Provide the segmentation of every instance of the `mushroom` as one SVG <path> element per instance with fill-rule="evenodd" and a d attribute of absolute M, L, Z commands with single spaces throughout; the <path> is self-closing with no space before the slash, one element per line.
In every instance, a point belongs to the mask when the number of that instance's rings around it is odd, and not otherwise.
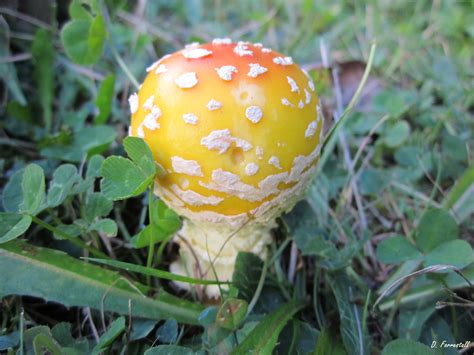
<path fill-rule="evenodd" d="M 166 172 L 156 179 L 155 193 L 183 218 L 183 226 L 175 239 L 180 247 L 180 258 L 171 265 L 171 272 L 222 281 L 231 279 L 237 254 L 242 251 L 249 252 L 265 257 L 268 244 L 272 242 L 271 229 L 276 226 L 275 220 L 282 212 L 290 210 L 303 195 L 315 171 L 321 148 L 323 128 L 323 117 L 313 83 L 307 73 L 294 64 L 292 59 L 260 45 L 246 42 L 232 43 L 230 39 L 215 39 L 212 43 L 188 45 L 182 50 L 162 58 L 147 68 L 148 74 L 137 94 L 133 94 L 129 99 L 132 116 L 130 134 L 144 139 L 150 147 L 156 161 Z M 218 286 L 206 288 L 207 296 L 218 297 Z"/>

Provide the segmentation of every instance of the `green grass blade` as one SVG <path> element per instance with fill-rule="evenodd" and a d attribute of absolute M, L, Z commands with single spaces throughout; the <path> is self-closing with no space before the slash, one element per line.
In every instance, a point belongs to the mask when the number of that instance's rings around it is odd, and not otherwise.
<path fill-rule="evenodd" d="M 210 280 L 202 280 L 176 274 L 171 273 L 166 271 L 143 266 L 115 260 L 108 260 L 93 258 L 83 258 L 83 259 L 105 265 L 133 272 L 139 273 L 145 275 L 168 280 L 188 283 L 191 284 L 209 285 L 222 284 L 227 284 L 230 282 L 222 282 Z"/>
<path fill-rule="evenodd" d="M 320 163 L 320 170 L 324 165 L 328 158 L 336 142 L 337 137 L 337 133 L 342 127 L 347 120 L 351 111 L 357 102 L 362 92 L 362 90 L 366 83 L 370 73 L 375 55 L 376 43 L 372 43 L 367 64 L 362 78 L 356 91 L 348 105 L 337 122 L 333 125 L 331 129 L 326 136 L 323 142 Z"/>

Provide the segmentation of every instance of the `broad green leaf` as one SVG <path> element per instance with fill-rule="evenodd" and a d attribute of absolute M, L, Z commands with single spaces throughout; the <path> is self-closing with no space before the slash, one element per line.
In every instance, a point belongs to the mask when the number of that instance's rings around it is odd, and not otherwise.
<path fill-rule="evenodd" d="M 457 268 L 461 269 L 470 264 L 474 261 L 474 257 L 473 250 L 471 246 L 466 240 L 453 240 L 443 243 L 432 250 L 425 256 L 424 267 L 440 264 L 447 265 L 452 265 Z"/>
<path fill-rule="evenodd" d="M 382 169 L 373 168 L 369 167 L 361 172 L 360 178 L 358 180 L 360 188 L 361 193 L 365 195 L 376 195 L 380 193 L 385 188 L 389 185 L 390 181 L 390 177 L 386 170 Z"/>
<path fill-rule="evenodd" d="M 362 307 L 353 302 L 357 289 L 353 282 L 348 278 L 344 271 L 339 271 L 330 274 L 327 279 L 336 300 L 339 312 L 340 324 L 340 331 L 343 343 L 347 351 L 353 351 L 359 354 L 363 354 L 368 353 L 370 339 L 367 334 L 367 330 L 363 326 L 364 322 L 363 317 Z"/>
<path fill-rule="evenodd" d="M 132 245 L 136 248 L 149 247 L 151 239 L 155 243 L 165 241 L 179 229 L 181 225 L 181 221 L 178 215 L 174 211 L 167 207 L 165 203 L 158 199 L 154 199 L 152 207 L 152 223 L 148 225 L 135 236 L 131 240 Z"/>
<path fill-rule="evenodd" d="M 74 20 L 66 23 L 61 30 L 61 40 L 66 53 L 68 57 L 78 64 L 85 65 L 94 63 L 89 59 L 88 50 L 88 35 L 92 21 L 88 19 L 81 19 L 79 20 Z"/>
<path fill-rule="evenodd" d="M 449 193 L 444 202 L 444 207 L 448 209 L 452 209 L 454 211 L 455 215 L 460 221 L 464 221 L 466 219 L 474 213 L 474 165 L 465 171 L 465 173 L 459 179 Z"/>
<path fill-rule="evenodd" d="M 77 168 L 73 165 L 69 164 L 63 164 L 56 169 L 53 174 L 53 178 L 50 184 L 47 196 L 47 203 L 50 207 L 54 207 L 58 206 L 63 203 L 66 198 L 70 193 L 73 186 L 80 178 L 77 172 Z"/>
<path fill-rule="evenodd" d="M 167 319 L 164 324 L 159 327 L 156 332 L 156 340 L 162 343 L 169 344 L 175 343 L 178 337 L 178 324 L 176 320 L 174 319 Z"/>
<path fill-rule="evenodd" d="M 123 142 L 125 150 L 132 161 L 142 170 L 145 175 L 156 174 L 156 167 L 152 153 L 149 147 L 146 142 L 142 139 L 137 137 L 126 137 Z"/>
<path fill-rule="evenodd" d="M 98 15 L 93 20 L 85 19 L 81 16 L 81 19 L 69 21 L 61 30 L 61 40 L 66 53 L 75 63 L 83 65 L 90 65 L 96 63 L 102 54 L 103 49 L 107 35 L 104 20 L 102 16 Z"/>
<path fill-rule="evenodd" d="M 75 132 L 71 142 L 64 144 L 55 144 L 47 146 L 41 150 L 41 154 L 47 158 L 56 159 L 73 162 L 80 162 L 87 156 L 98 154 L 107 149 L 111 142 L 115 141 L 116 135 L 116 130 L 112 127 L 101 125 L 91 127 L 85 127 Z"/>
<path fill-rule="evenodd" d="M 87 167 L 86 175 L 84 180 L 79 184 L 75 185 L 73 191 L 71 191 L 71 194 L 76 194 L 81 193 L 88 192 L 87 197 L 92 194 L 93 194 L 96 178 L 100 176 L 100 169 L 102 164 L 104 160 L 104 157 L 100 155 L 93 155 L 88 162 Z"/>
<path fill-rule="evenodd" d="M 93 155 L 88 162 L 87 167 L 86 175 L 86 179 L 95 178 L 99 177 L 100 176 L 100 172 L 101 166 L 104 160 L 104 157 L 100 155 Z"/>
<path fill-rule="evenodd" d="M 24 168 L 17 171 L 13 174 L 8 182 L 5 186 L 3 190 L 3 194 L 2 199 L 4 209 L 8 212 L 20 212 L 20 206 L 23 200 L 22 181 L 23 180 Z"/>
<path fill-rule="evenodd" d="M 56 226 L 56 229 L 62 232 L 64 232 L 71 236 L 76 237 L 77 237 L 82 233 L 84 228 L 79 224 L 82 220 L 75 220 L 73 224 L 60 224 Z M 59 240 L 65 240 L 64 236 L 60 233 L 53 233 L 54 237 Z"/>
<path fill-rule="evenodd" d="M 43 119 L 46 130 L 49 131 L 52 124 L 52 108 L 54 84 L 54 62 L 55 50 L 53 44 L 53 40 L 50 32 L 44 29 L 40 29 L 36 31 L 31 50 L 34 62 L 34 74 L 37 85 L 40 101 L 43 112 Z"/>
<path fill-rule="evenodd" d="M 239 291 L 239 297 L 249 302 L 250 302 L 256 290 L 263 266 L 263 261 L 259 257 L 254 254 L 245 252 L 240 252 L 236 259 L 234 272 L 232 278 L 232 283 Z"/>
<path fill-rule="evenodd" d="M 92 351 L 92 354 L 95 355 L 102 353 L 109 348 L 112 343 L 125 331 L 125 317 L 119 317 L 112 323 L 107 331 L 100 337 L 99 341 Z"/>
<path fill-rule="evenodd" d="M 393 148 L 399 146 L 409 137 L 410 133 L 410 127 L 408 123 L 404 120 L 400 120 L 393 125 L 389 126 L 385 129 L 383 133 L 382 140 L 387 146 Z"/>
<path fill-rule="evenodd" d="M 92 17 L 90 13 L 85 9 L 83 5 L 82 5 L 84 1 L 82 0 L 72 0 L 70 4 L 68 9 L 69 15 L 71 19 L 80 20 L 92 20 Z"/>
<path fill-rule="evenodd" d="M 99 233 L 103 234 L 107 237 L 114 237 L 117 235 L 118 229 L 116 222 L 114 220 L 106 218 L 107 219 L 101 219 L 92 223 L 89 229 L 89 230 L 98 232 Z"/>
<path fill-rule="evenodd" d="M 101 190 L 105 196 L 112 200 L 120 200 L 139 195 L 144 192 L 154 179 L 154 174 L 145 175 L 133 162 L 125 158 L 117 156 L 107 157 L 102 165 L 101 174 L 103 178 L 101 181 Z"/>
<path fill-rule="evenodd" d="M 418 341 L 423 327 L 423 326 L 430 317 L 436 310 L 431 303 L 421 300 L 413 307 L 400 307 L 398 321 L 398 337 L 406 339 Z"/>
<path fill-rule="evenodd" d="M 0 212 L 0 243 L 4 243 L 14 239 L 18 237 L 24 233 L 28 229 L 32 222 L 31 216 L 14 213 L 6 213 Z"/>
<path fill-rule="evenodd" d="M 425 253 L 432 250 L 444 242 L 458 238 L 459 230 L 457 223 L 447 211 L 443 209 L 429 209 L 422 217 L 417 227 L 416 234 L 416 244 Z"/>
<path fill-rule="evenodd" d="M 22 106 L 19 102 L 15 101 L 10 101 L 7 105 L 7 114 L 20 121 L 23 123 L 34 125 L 33 114 L 30 106 L 26 105 Z"/>
<path fill-rule="evenodd" d="M 170 318 L 174 318 L 181 323 L 192 324 L 198 324 L 198 317 L 203 307 L 196 303 L 190 302 L 173 297 L 162 290 L 152 299 L 145 296 L 147 288 L 139 284 L 134 284 L 115 272 L 75 259 L 62 252 L 46 248 L 41 248 L 17 240 L 0 245 L 0 298 L 7 295 L 26 295 L 42 298 L 48 301 L 61 303 L 67 307 L 90 307 L 94 309 L 108 311 L 132 316 L 158 320 Z M 129 309 L 129 301 L 133 303 Z M 10 272 L 15 269 L 15 273 Z"/>
<path fill-rule="evenodd" d="M 66 322 L 61 322 L 52 327 L 51 332 L 53 337 L 58 343 L 62 347 L 75 348 L 80 351 L 88 353 L 89 348 L 87 339 L 77 340 L 72 337 L 71 332 L 71 324 Z"/>
<path fill-rule="evenodd" d="M 143 319 L 136 318 L 138 319 L 133 319 L 132 324 L 132 328 L 130 336 L 130 341 L 133 341 L 137 340 L 142 339 L 148 336 L 155 327 L 158 322 L 158 321 L 155 320 Z"/>
<path fill-rule="evenodd" d="M 0 351 L 5 351 L 11 348 L 18 346 L 20 339 L 20 333 L 19 331 L 15 331 L 13 332 L 5 335 L 1 335 L 0 338 Z"/>
<path fill-rule="evenodd" d="M 382 355 L 432 355 L 433 351 L 427 346 L 421 343 L 415 341 L 403 339 L 398 339 L 392 341 L 385 346 L 382 352 Z"/>
<path fill-rule="evenodd" d="M 51 337 L 51 332 L 48 326 L 34 326 L 24 331 L 23 342 L 24 349 L 26 353 L 26 354 L 30 354 L 34 353 L 34 342 L 35 338 L 39 335 L 43 335 L 47 337 Z"/>
<path fill-rule="evenodd" d="M 192 349 L 181 346 L 173 345 L 158 345 L 160 346 L 149 348 L 149 349 L 145 351 L 144 355 L 189 355 L 204 354 L 204 352 L 194 352 Z"/>
<path fill-rule="evenodd" d="M 337 355 L 343 355 L 347 354 L 341 342 L 340 343 L 340 338 L 330 333 L 329 329 L 323 328 L 320 333 L 317 340 L 316 348 L 313 355 L 324 355 L 328 354 Z"/>
<path fill-rule="evenodd" d="M 88 37 L 88 55 L 89 59 L 92 63 L 96 63 L 100 58 L 102 54 L 104 46 L 107 36 L 107 32 L 105 23 L 104 19 L 102 15 L 97 15 L 92 22 L 89 32 Z"/>
<path fill-rule="evenodd" d="M 72 336 L 71 333 L 71 323 L 65 322 L 60 322 L 55 325 L 51 330 L 52 336 L 60 342 L 58 343 L 62 346 L 70 346 L 74 344 L 75 340 Z"/>
<path fill-rule="evenodd" d="M 115 75 L 111 74 L 104 79 L 99 88 L 95 103 L 98 109 L 99 113 L 95 118 L 95 124 L 105 124 L 109 115 L 111 111 L 112 106 L 112 102 L 114 95 Z"/>
<path fill-rule="evenodd" d="M 265 316 L 260 322 L 240 344 L 234 351 L 233 354 L 247 354 L 250 352 L 254 354 L 270 354 L 276 345 L 280 332 L 286 324 L 293 316 L 297 312 L 304 306 L 293 303 L 288 303 L 275 311 Z"/>
<path fill-rule="evenodd" d="M 148 247 L 151 241 L 155 244 L 166 240 L 170 234 L 167 233 L 157 226 L 153 224 L 152 225 L 148 225 L 143 228 L 139 233 L 131 238 L 130 242 L 134 248 L 138 249 Z"/>
<path fill-rule="evenodd" d="M 378 245 L 376 254 L 379 260 L 385 263 L 398 263 L 409 260 L 422 258 L 422 254 L 410 243 L 406 237 L 402 236 L 394 236 L 396 237 L 391 237 L 384 240 Z"/>
<path fill-rule="evenodd" d="M 155 199 L 153 203 L 152 216 L 152 223 L 159 227 L 161 230 L 169 235 L 173 234 L 179 229 L 181 225 L 181 221 L 179 217 L 176 212 L 167 206 L 163 201 L 159 199 Z"/>
<path fill-rule="evenodd" d="M 83 218 L 89 222 L 92 222 L 95 218 L 100 217 L 104 217 L 108 215 L 111 211 L 113 207 L 113 202 L 106 197 L 102 193 L 96 192 L 87 195 L 83 211 Z"/>
<path fill-rule="evenodd" d="M 20 205 L 20 211 L 28 213 L 34 215 L 39 212 L 41 206 L 45 199 L 45 179 L 43 169 L 39 165 L 35 164 L 30 164 L 26 166 L 24 171 L 21 185 L 22 187 L 22 193 L 23 199 Z"/>
<path fill-rule="evenodd" d="M 227 298 L 223 303 L 220 308 L 217 314 L 216 319 L 216 324 L 225 329 L 233 330 L 237 328 L 245 318 L 247 314 L 248 307 L 248 303 L 244 300 L 237 299 L 233 298 Z"/>
<path fill-rule="evenodd" d="M 35 354 L 44 354 L 46 353 L 52 355 L 63 355 L 62 349 L 59 345 L 53 338 L 51 335 L 42 334 L 38 334 L 33 341 L 33 347 Z"/>
<path fill-rule="evenodd" d="M 217 317 L 218 308 L 215 306 L 209 306 L 209 307 L 203 310 L 198 319 L 200 324 L 204 327 L 207 327 L 215 323 L 216 315 Z"/>
<path fill-rule="evenodd" d="M 123 262 L 116 260 L 111 260 L 92 258 L 86 258 L 86 260 L 92 261 L 101 264 L 125 270 L 159 278 L 164 279 L 188 283 L 193 284 L 210 285 L 217 284 L 228 284 L 228 282 L 221 282 L 210 280 L 201 279 L 197 279 L 172 273 L 165 271 L 134 264 Z"/>

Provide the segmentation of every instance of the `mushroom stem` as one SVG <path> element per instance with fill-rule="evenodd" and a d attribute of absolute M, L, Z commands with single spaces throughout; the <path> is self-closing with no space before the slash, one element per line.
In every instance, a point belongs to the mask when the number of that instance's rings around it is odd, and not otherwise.
<path fill-rule="evenodd" d="M 263 260 L 266 256 L 266 246 L 272 242 L 271 229 L 276 227 L 276 221 L 264 225 L 246 224 L 239 228 L 233 228 L 229 226 L 217 226 L 213 224 L 197 224 L 185 218 L 183 222 L 183 226 L 175 240 L 180 245 L 180 258 L 171 265 L 170 269 L 173 273 L 210 280 L 231 281 L 234 270 L 236 258 L 239 252 L 249 252 L 258 255 Z M 216 298 L 220 296 L 219 286 L 214 285 L 206 287 L 206 294 L 210 297 Z M 182 283 L 177 283 L 179 287 L 189 289 L 189 285 Z M 221 285 L 224 290 L 228 288 Z"/>

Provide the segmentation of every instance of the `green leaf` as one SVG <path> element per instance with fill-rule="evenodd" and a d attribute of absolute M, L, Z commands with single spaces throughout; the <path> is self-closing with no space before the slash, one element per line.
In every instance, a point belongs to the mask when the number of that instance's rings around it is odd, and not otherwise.
<path fill-rule="evenodd" d="M 425 257 L 424 265 L 425 267 L 433 265 L 441 264 L 446 265 L 452 265 L 460 269 L 461 269 L 472 263 L 474 260 L 474 256 L 473 251 L 471 245 L 467 241 L 463 240 L 451 240 L 440 245 L 428 253 Z"/>
<path fill-rule="evenodd" d="M 100 14 L 92 20 L 88 19 L 79 19 L 70 21 L 61 29 L 61 40 L 68 57 L 72 59 L 75 63 L 83 65 L 90 65 L 96 63 L 102 54 L 103 49 L 107 35 L 104 19 Z"/>
<path fill-rule="evenodd" d="M 163 201 L 159 199 L 155 199 L 153 203 L 152 214 L 152 222 L 164 232 L 168 235 L 174 234 L 181 226 L 181 221 L 177 213 L 173 210 L 168 207 Z"/>
<path fill-rule="evenodd" d="M 33 341 L 33 346 L 35 354 L 45 354 L 45 353 L 53 355 L 63 355 L 61 348 L 57 342 L 53 338 L 51 335 L 47 335 L 42 333 L 36 336 Z"/>
<path fill-rule="evenodd" d="M 385 263 L 398 263 L 409 260 L 422 258 L 422 254 L 410 243 L 406 237 L 402 236 L 395 236 L 384 240 L 378 245 L 376 254 L 379 260 Z"/>
<path fill-rule="evenodd" d="M 34 326 L 24 331 L 23 340 L 23 344 L 26 354 L 32 354 L 34 350 L 34 342 L 35 338 L 39 335 L 44 335 L 47 337 L 51 337 L 51 332 L 48 326 Z M 41 354 L 42 352 L 38 353 Z"/>
<path fill-rule="evenodd" d="M 162 343 L 166 343 L 168 344 L 175 343 L 178 337 L 178 324 L 176 320 L 174 319 L 167 319 L 164 324 L 159 327 L 156 333 L 156 340 L 157 340 Z"/>
<path fill-rule="evenodd" d="M 111 74 L 104 79 L 99 88 L 95 103 L 100 113 L 95 117 L 95 124 L 105 124 L 109 115 L 111 111 L 112 106 L 112 102 L 114 95 L 115 75 Z"/>
<path fill-rule="evenodd" d="M 346 353 L 342 344 L 339 338 L 330 333 L 329 329 L 323 328 L 321 332 L 318 337 L 315 351 L 313 355 L 324 355 L 328 354 L 337 355 L 345 355 Z"/>
<path fill-rule="evenodd" d="M 20 339 L 20 334 L 19 330 L 14 332 L 0 336 L 0 351 L 5 351 L 9 349 L 18 346 Z"/>
<path fill-rule="evenodd" d="M 42 298 L 48 301 L 61 303 L 67 307 L 89 307 L 99 310 L 114 312 L 121 314 L 157 320 L 173 318 L 182 323 L 191 324 L 198 324 L 198 317 L 203 308 L 200 304 L 179 299 L 168 294 L 162 290 L 152 300 L 143 294 L 148 290 L 145 286 L 129 281 L 115 272 L 75 259 L 62 252 L 45 248 L 36 247 L 21 241 L 17 240 L 0 245 L 0 298 L 7 295 L 25 295 Z M 128 308 L 131 300 L 132 307 Z"/>
<path fill-rule="evenodd" d="M 445 209 L 429 209 L 422 217 L 417 227 L 416 234 L 416 244 L 425 253 L 430 251 L 446 241 L 453 240 L 458 238 L 459 230 L 457 223 Z"/>
<path fill-rule="evenodd" d="M 23 200 L 22 181 L 23 180 L 24 168 L 17 171 L 13 174 L 8 182 L 5 186 L 3 192 L 2 200 L 5 211 L 10 212 L 20 212 L 20 206 Z"/>
<path fill-rule="evenodd" d="M 50 184 L 47 196 L 47 202 L 48 206 L 52 207 L 56 207 L 63 203 L 66 198 L 70 193 L 73 186 L 80 178 L 77 172 L 77 168 L 73 165 L 69 164 L 63 164 L 56 169 L 53 174 L 53 178 Z"/>
<path fill-rule="evenodd" d="M 232 278 L 232 283 L 239 291 L 239 297 L 249 302 L 250 302 L 257 289 L 259 279 L 262 272 L 263 262 L 259 257 L 254 254 L 240 251 L 236 259 L 234 272 Z"/>
<path fill-rule="evenodd" d="M 244 300 L 237 299 L 233 298 L 227 298 L 221 306 L 216 316 L 216 324 L 223 328 L 230 330 L 236 329 L 242 322 L 245 318 L 247 314 L 248 307 L 248 303 Z"/>
<path fill-rule="evenodd" d="M 89 59 L 92 63 L 96 63 L 98 61 L 102 54 L 106 38 L 107 38 L 107 32 L 105 22 L 103 16 L 97 15 L 91 24 L 88 36 L 88 53 Z"/>
<path fill-rule="evenodd" d="M 98 217 L 104 217 L 108 215 L 111 211 L 113 207 L 113 202 L 106 197 L 100 192 L 93 192 L 87 196 L 84 207 L 83 212 L 83 216 L 87 222 L 91 222 Z"/>
<path fill-rule="evenodd" d="M 400 146 L 410 135 L 410 127 L 408 123 L 404 120 L 400 120 L 393 125 L 389 126 L 384 130 L 384 134 L 382 140 L 387 146 L 392 148 Z"/>
<path fill-rule="evenodd" d="M 69 15 L 72 19 L 78 20 L 82 19 L 83 20 L 92 20 L 92 17 L 90 13 L 85 9 L 83 5 L 82 5 L 84 1 L 82 0 L 72 0 L 70 4 L 68 9 Z"/>
<path fill-rule="evenodd" d="M 23 199 L 20 205 L 20 211 L 28 213 L 34 215 L 38 213 L 45 199 L 45 179 L 43 169 L 39 165 L 35 164 L 30 164 L 26 166 L 23 174 L 22 183 L 22 193 Z"/>
<path fill-rule="evenodd" d="M 116 156 L 109 157 L 102 163 L 101 174 L 103 178 L 101 181 L 101 190 L 105 196 L 112 200 L 117 200 L 126 199 L 143 193 L 153 180 L 154 174 L 146 175 L 131 161 L 125 158 Z"/>
<path fill-rule="evenodd" d="M 421 343 L 415 341 L 402 339 L 398 339 L 392 341 L 385 346 L 382 352 L 382 355 L 432 355 L 433 353 L 431 349 L 427 346 Z"/>
<path fill-rule="evenodd" d="M 294 314 L 304 306 L 293 303 L 288 303 L 275 311 L 265 316 L 260 322 L 233 352 L 233 354 L 247 354 L 250 352 L 254 354 L 270 354 L 276 345 L 280 333 L 288 321 L 292 318 Z"/>
<path fill-rule="evenodd" d="M 107 218 L 108 219 L 102 219 L 95 222 L 91 224 L 89 230 L 93 231 L 97 231 L 99 233 L 103 234 L 107 237 L 114 237 L 117 235 L 118 229 L 117 225 L 115 221 Z"/>
<path fill-rule="evenodd" d="M 131 334 L 130 335 L 130 341 L 134 341 L 137 340 L 142 339 L 148 336 L 155 327 L 158 322 L 156 320 L 152 320 L 142 319 L 136 318 L 138 319 L 133 319 L 132 326 Z"/>
<path fill-rule="evenodd" d="M 165 271 L 134 264 L 119 261 L 115 260 L 109 260 L 93 258 L 84 258 L 87 260 L 101 264 L 106 265 L 125 270 L 159 278 L 164 279 L 188 283 L 193 284 L 210 285 L 217 284 L 228 284 L 228 282 L 220 282 L 211 280 L 197 279 L 172 273 Z"/>
<path fill-rule="evenodd" d="M 382 190 L 388 186 L 390 182 L 390 178 L 386 171 L 386 170 L 374 168 L 369 167 L 361 172 L 360 178 L 358 179 L 360 188 L 362 194 L 367 195 L 375 195 L 380 194 Z"/>
<path fill-rule="evenodd" d="M 56 226 L 56 229 L 62 232 L 64 232 L 71 236 L 76 237 L 77 237 L 83 232 L 83 228 L 78 224 L 84 221 L 80 220 L 75 220 L 73 224 L 60 224 Z M 60 233 L 53 233 L 54 237 L 55 238 L 59 240 L 65 240 L 64 236 Z"/>
<path fill-rule="evenodd" d="M 364 322 L 363 317 L 362 307 L 354 303 L 355 293 L 357 289 L 354 284 L 342 270 L 338 272 L 335 272 L 328 276 L 328 282 L 336 300 L 339 312 L 340 324 L 340 331 L 345 348 L 349 352 L 355 352 L 359 354 L 363 354 L 368 353 L 370 339 L 367 335 L 367 330 L 363 326 Z"/>
<path fill-rule="evenodd" d="M 165 203 L 158 199 L 153 200 L 152 217 L 152 224 L 148 225 L 135 236 L 131 240 L 131 244 L 136 248 L 149 247 L 151 239 L 155 243 L 161 242 L 166 240 L 180 228 L 181 224 L 180 218 L 174 211 L 167 207 Z"/>
<path fill-rule="evenodd" d="M 0 243 L 4 243 L 14 239 L 18 237 L 24 233 L 28 229 L 32 222 L 31 216 L 14 213 L 6 213 L 0 212 Z"/>
<path fill-rule="evenodd" d="M 160 346 L 149 348 L 149 349 L 145 351 L 144 355 L 190 355 L 201 354 L 201 352 L 197 353 L 195 352 L 191 349 L 185 347 L 174 345 L 158 345 Z"/>
<path fill-rule="evenodd" d="M 144 175 L 156 174 L 156 167 L 152 153 L 149 147 L 146 142 L 142 139 L 137 137 L 126 137 L 123 142 L 124 148 L 131 160 L 143 171 Z"/>
<path fill-rule="evenodd" d="M 114 128 L 105 125 L 99 126 L 85 127 L 75 132 L 72 140 L 73 141 L 67 144 L 54 144 L 46 147 L 41 150 L 42 155 L 48 158 L 74 162 L 80 162 L 87 156 L 98 154 L 107 149 L 111 142 L 115 140 L 117 134 Z"/>
<path fill-rule="evenodd" d="M 462 222 L 474 213 L 474 164 L 471 167 L 467 169 L 463 175 L 459 179 L 449 193 L 444 202 L 444 207 L 448 209 L 453 209 L 456 217 Z"/>
<path fill-rule="evenodd" d="M 431 303 L 424 300 L 420 300 L 417 304 L 409 307 L 400 307 L 399 313 L 398 330 L 398 337 L 411 340 L 418 340 L 424 325 L 426 322 L 435 311 L 436 310 Z"/>
<path fill-rule="evenodd" d="M 103 352 L 108 349 L 113 342 L 125 331 L 125 317 L 120 317 L 114 321 L 110 326 L 108 330 L 100 337 L 99 341 L 92 351 L 92 355 L 97 355 Z"/>
<path fill-rule="evenodd" d="M 39 29 L 36 33 L 33 41 L 31 50 L 35 66 L 34 69 L 34 74 L 40 99 L 41 106 L 43 111 L 43 118 L 46 130 L 49 131 L 52 124 L 52 110 L 54 81 L 54 62 L 55 50 L 53 44 L 53 40 L 50 32 L 44 29 Z"/>
<path fill-rule="evenodd" d="M 166 241 L 169 234 L 165 232 L 156 225 L 152 224 L 153 225 L 148 225 L 143 228 L 139 233 L 131 238 L 130 242 L 135 249 L 145 248 L 149 246 L 151 241 L 155 244 L 161 242 Z"/>

